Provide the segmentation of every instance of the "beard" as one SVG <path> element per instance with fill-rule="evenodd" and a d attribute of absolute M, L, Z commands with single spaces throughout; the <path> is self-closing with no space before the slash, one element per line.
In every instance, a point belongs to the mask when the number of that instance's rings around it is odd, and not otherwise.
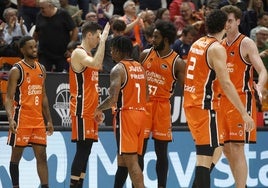
<path fill-rule="evenodd" d="M 36 59 L 37 57 L 37 55 L 32 55 L 28 54 L 27 57 L 30 59 Z"/>
<path fill-rule="evenodd" d="M 154 49 L 158 51 L 160 51 L 164 49 L 165 47 L 164 40 L 162 40 L 159 45 L 154 45 Z"/>

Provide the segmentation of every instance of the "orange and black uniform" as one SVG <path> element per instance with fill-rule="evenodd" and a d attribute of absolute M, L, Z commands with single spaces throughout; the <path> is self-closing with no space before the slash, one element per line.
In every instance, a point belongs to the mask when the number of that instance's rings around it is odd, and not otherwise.
<path fill-rule="evenodd" d="M 18 82 L 14 100 L 14 107 L 13 118 L 17 123 L 17 134 L 9 132 L 8 144 L 12 146 L 26 146 L 32 143 L 37 144 L 46 145 L 46 129 L 42 112 L 43 96 L 43 87 L 45 79 L 45 75 L 44 70 L 39 62 L 35 62 L 33 67 L 27 64 L 23 60 L 13 65 L 20 71 L 20 78 Z"/>
<path fill-rule="evenodd" d="M 177 79 L 174 72 L 174 68 L 175 62 L 179 56 L 176 52 L 172 51 L 167 55 L 161 58 L 157 51 L 156 52 L 152 47 L 142 63 L 147 75 L 147 80 L 149 91 L 149 103 L 147 106 L 147 110 L 150 115 L 150 121 L 146 123 L 145 138 L 149 138 L 151 132 L 154 139 L 166 141 L 172 141 L 172 135 L 171 128 L 172 124 L 171 119 L 171 112 L 170 97 L 172 96 Z"/>
<path fill-rule="evenodd" d="M 96 108 L 98 104 L 98 70 L 86 67 L 80 72 L 75 72 L 70 65 L 69 77 L 70 89 L 70 112 L 72 119 L 72 141 L 79 141 L 89 139 L 96 141 L 98 140 L 98 126 L 94 119 L 94 113 Z"/>
<path fill-rule="evenodd" d="M 254 96 L 253 81 L 253 67 L 251 63 L 246 61 L 242 56 L 240 49 L 241 42 L 245 37 L 244 35 L 240 34 L 235 41 L 231 44 L 227 44 L 226 38 L 222 41 L 222 45 L 226 48 L 227 54 L 227 68 L 230 75 L 230 78 L 234 85 L 239 95 L 241 100 L 245 106 L 247 112 L 251 115 L 255 122 L 255 124 L 257 123 L 256 106 L 256 101 Z M 247 142 L 256 143 L 256 127 L 253 131 L 245 133 L 244 128 L 244 122 L 239 112 L 229 101 L 224 94 L 221 99 L 221 104 L 225 104 L 221 106 L 221 111 L 224 116 L 222 119 L 223 121 L 224 133 L 224 142 L 234 141 L 237 142 L 244 142 L 249 143 Z"/>
<path fill-rule="evenodd" d="M 146 77 L 145 72 L 141 64 L 133 60 L 123 60 L 119 62 L 124 66 L 126 73 L 126 81 L 122 84 L 118 99 L 117 106 L 116 119 L 115 126 L 118 126 L 119 130 L 117 135 L 118 143 L 119 154 L 126 153 L 135 153 L 142 154 L 143 143 L 144 137 L 144 126 L 143 122 L 146 117 L 145 113 L 146 103 Z"/>
<path fill-rule="evenodd" d="M 216 73 L 209 64 L 207 58 L 207 52 L 210 46 L 218 40 L 212 37 L 205 36 L 196 41 L 191 47 L 189 52 L 185 70 L 184 95 L 184 106 L 187 122 L 196 145 L 198 146 L 204 145 L 212 147 L 216 147 L 223 143 L 222 136 L 222 130 L 219 125 L 218 116 L 217 112 L 219 103 L 219 84 L 216 78 Z"/>

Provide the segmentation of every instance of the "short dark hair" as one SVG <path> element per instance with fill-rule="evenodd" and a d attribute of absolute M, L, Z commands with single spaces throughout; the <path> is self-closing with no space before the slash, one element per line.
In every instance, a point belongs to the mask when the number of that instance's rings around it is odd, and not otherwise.
<path fill-rule="evenodd" d="M 114 20 L 111 26 L 113 30 L 118 31 L 125 31 L 126 27 L 127 27 L 126 23 L 122 20 L 121 19 L 117 19 L 115 20 Z"/>
<path fill-rule="evenodd" d="M 88 32 L 94 33 L 98 31 L 96 30 L 101 30 L 103 29 L 102 26 L 97 23 L 97 22 L 88 21 L 84 23 L 81 28 L 82 34 L 82 38 L 85 38 Z"/>
<path fill-rule="evenodd" d="M 31 41 L 29 40 L 33 40 L 35 39 L 31 36 L 23 36 L 23 37 L 19 39 L 18 46 L 19 48 L 23 48 L 25 46 L 26 42 Z"/>
<path fill-rule="evenodd" d="M 196 28 L 192 25 L 188 25 L 183 28 L 182 33 L 184 36 L 187 36 L 188 32 L 189 33 L 194 36 L 198 34 L 198 32 Z"/>
<path fill-rule="evenodd" d="M 213 10 L 206 16 L 205 23 L 207 31 L 210 34 L 215 34 L 220 32 L 224 29 L 227 19 L 228 18 L 226 13 L 221 10 L 217 9 Z"/>
<path fill-rule="evenodd" d="M 133 45 L 131 39 L 130 41 L 129 37 L 123 36 L 118 36 L 114 37 L 111 41 L 111 47 L 117 49 L 119 52 L 124 54 L 130 57 L 132 53 L 133 49 Z"/>
<path fill-rule="evenodd" d="M 159 20 L 156 22 L 155 29 L 157 29 L 158 30 L 163 38 L 167 38 L 170 44 L 174 43 L 174 40 L 175 42 L 177 32 L 175 27 L 173 23 L 172 22 L 162 21 L 164 20 Z"/>

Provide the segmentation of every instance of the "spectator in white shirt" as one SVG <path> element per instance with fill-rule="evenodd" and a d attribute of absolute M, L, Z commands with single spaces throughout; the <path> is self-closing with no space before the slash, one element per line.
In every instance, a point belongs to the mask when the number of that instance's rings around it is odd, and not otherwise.
<path fill-rule="evenodd" d="M 14 39 L 24 36 L 29 35 L 29 34 L 22 18 L 20 19 L 18 19 L 17 12 L 18 14 L 17 9 L 11 8 L 6 8 L 3 13 L 3 18 L 4 18 L 6 23 L 4 27 L 3 34 L 3 38 L 6 43 L 7 44 L 11 44 Z"/>

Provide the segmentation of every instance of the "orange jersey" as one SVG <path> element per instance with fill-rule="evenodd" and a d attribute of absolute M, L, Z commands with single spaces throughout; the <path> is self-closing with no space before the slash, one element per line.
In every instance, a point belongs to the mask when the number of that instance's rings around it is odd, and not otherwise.
<path fill-rule="evenodd" d="M 75 72 L 70 65 L 69 77 L 70 91 L 70 112 L 71 116 L 79 116 L 83 117 L 94 118 L 94 112 L 98 104 L 98 70 L 87 67 L 82 71 L 80 72 Z"/>
<path fill-rule="evenodd" d="M 120 63 L 125 67 L 126 73 L 126 79 L 125 83 L 121 86 L 121 90 L 119 95 L 119 99 L 117 103 L 117 107 L 121 110 L 140 110 L 144 111 L 145 110 L 146 102 L 146 77 L 145 72 L 142 66 L 138 62 L 131 60 L 122 60 Z"/>
<path fill-rule="evenodd" d="M 157 100 L 162 99 L 167 100 L 172 96 L 177 79 L 174 73 L 174 66 L 176 59 L 180 57 L 179 56 L 176 52 L 172 51 L 167 55 L 163 57 L 160 57 L 160 56 L 152 47 L 150 51 L 147 55 L 143 62 L 143 66 L 146 72 L 149 91 L 150 100 Z"/>
<path fill-rule="evenodd" d="M 240 35 L 231 45 L 228 45 L 226 39 L 222 40 L 222 44 L 225 48 L 227 53 L 227 66 L 231 81 L 232 81 L 239 94 L 247 92 L 253 92 L 253 68 L 251 64 L 242 58 L 242 56 L 240 50 L 240 45 L 245 36 L 241 34 Z"/>
<path fill-rule="evenodd" d="M 21 78 L 18 82 L 17 89 L 15 94 L 14 111 L 13 116 L 14 114 L 14 119 L 17 123 L 17 128 L 41 128 L 45 127 L 42 111 L 43 93 L 43 87 L 45 80 L 44 70 L 38 62 L 34 62 L 34 68 L 26 64 L 23 60 L 13 65 L 20 70 Z"/>
<path fill-rule="evenodd" d="M 246 110 L 251 116 L 254 120 L 257 125 L 257 116 L 256 101 L 254 96 L 253 81 L 253 66 L 243 58 L 240 49 L 241 42 L 245 37 L 244 35 L 240 34 L 236 40 L 232 44 L 228 45 L 226 39 L 222 40 L 222 44 L 225 48 L 227 52 L 227 66 L 231 81 L 232 81 L 238 93 L 241 100 L 245 106 Z M 225 134 L 224 141 L 227 142 L 232 141 L 237 142 L 256 143 L 256 128 L 250 132 L 250 134 L 245 133 L 244 129 L 244 122 L 239 112 L 227 98 L 223 92 L 223 96 L 220 103 L 224 104 L 220 111 L 223 115 L 222 123 L 224 124 Z"/>
<path fill-rule="evenodd" d="M 185 70 L 185 75 L 186 75 L 184 83 L 184 107 L 188 107 L 195 106 L 201 107 L 203 109 L 208 109 L 212 110 L 217 108 L 218 104 L 218 93 L 219 87 L 218 81 L 216 81 L 216 74 L 214 70 L 209 66 L 207 59 L 207 51 L 211 44 L 217 41 L 215 38 L 205 36 L 196 41 L 191 47 L 189 52 Z"/>

